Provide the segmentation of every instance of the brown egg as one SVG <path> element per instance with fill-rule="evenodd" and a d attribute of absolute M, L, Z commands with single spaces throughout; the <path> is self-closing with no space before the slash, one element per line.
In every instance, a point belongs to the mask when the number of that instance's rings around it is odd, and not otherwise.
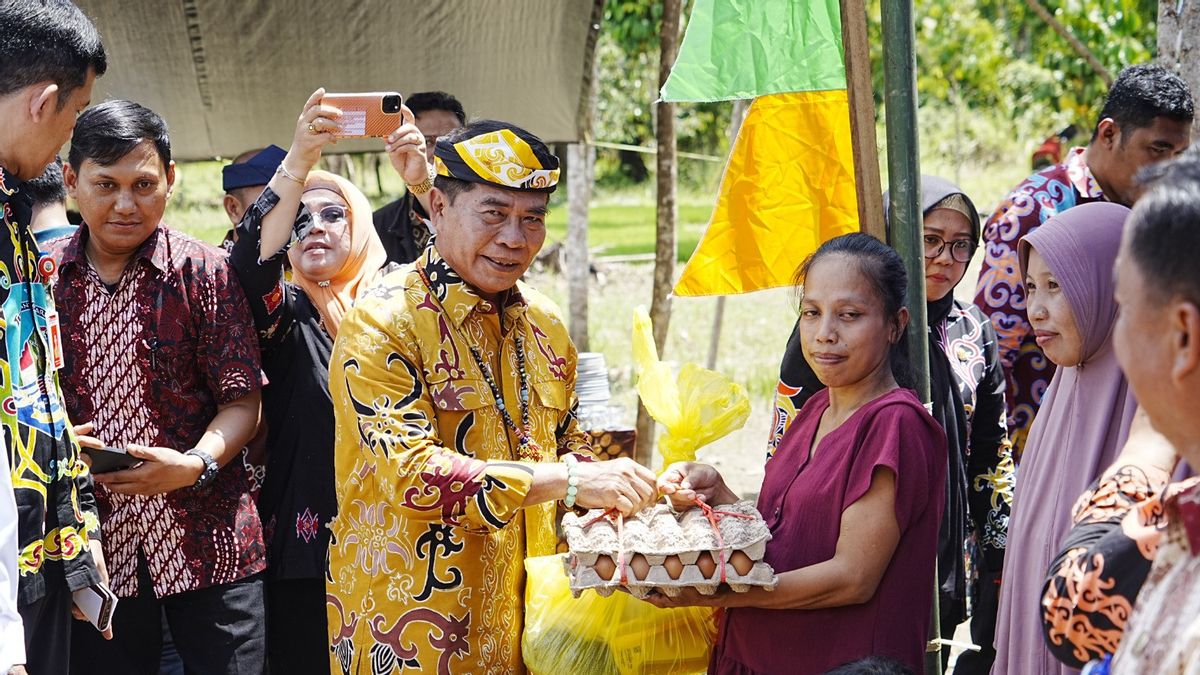
<path fill-rule="evenodd" d="M 730 563 L 739 576 L 745 576 L 753 569 L 754 562 L 747 554 L 740 550 L 733 552 L 729 559 Z"/>
<path fill-rule="evenodd" d="M 616 570 L 616 563 L 608 556 L 599 556 L 593 567 L 599 577 L 604 580 L 611 580 Z"/>
<path fill-rule="evenodd" d="M 696 565 L 702 575 L 706 579 L 711 579 L 717 568 L 717 564 L 710 552 L 706 551 L 700 554 L 696 561 Z"/>
<path fill-rule="evenodd" d="M 629 566 L 631 569 L 633 577 L 638 580 L 644 580 L 647 576 L 650 568 L 650 564 L 642 554 L 634 554 L 630 560 Z"/>
<path fill-rule="evenodd" d="M 673 580 L 679 579 L 684 568 L 683 564 L 677 556 L 673 555 L 667 557 L 664 561 L 663 566 L 669 577 Z"/>

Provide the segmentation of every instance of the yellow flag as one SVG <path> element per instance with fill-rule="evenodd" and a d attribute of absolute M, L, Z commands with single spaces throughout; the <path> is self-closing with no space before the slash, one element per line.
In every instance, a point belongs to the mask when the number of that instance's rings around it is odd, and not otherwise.
<path fill-rule="evenodd" d="M 704 236 L 686 266 L 674 290 L 679 296 L 724 295 L 790 285 L 797 267 L 824 241 L 859 229 L 847 90 L 771 94 L 753 100 L 737 137 L 722 180 L 718 201 Z"/>

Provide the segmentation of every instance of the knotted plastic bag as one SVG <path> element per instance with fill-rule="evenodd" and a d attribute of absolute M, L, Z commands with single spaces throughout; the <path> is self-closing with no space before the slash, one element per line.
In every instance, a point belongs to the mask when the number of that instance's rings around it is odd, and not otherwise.
<path fill-rule="evenodd" d="M 659 441 L 659 449 L 663 457 L 663 468 L 675 462 L 695 460 L 696 450 L 742 427 L 750 414 L 749 398 L 744 388 L 724 375 L 689 362 L 684 364 L 676 378 L 669 364 L 660 361 L 654 341 L 651 321 L 644 307 L 638 307 L 633 316 L 633 354 L 638 377 L 637 390 L 643 404 L 653 418 L 666 429 Z"/>
<path fill-rule="evenodd" d="M 554 675 L 567 672 L 573 675 L 689 674 L 706 672 L 717 630 L 715 610 L 703 607 L 659 608 L 620 591 L 604 598 L 589 589 L 577 599 L 572 596 L 564 566 L 564 555 L 526 558 L 527 585 L 522 652 L 526 667 L 536 675 Z"/>

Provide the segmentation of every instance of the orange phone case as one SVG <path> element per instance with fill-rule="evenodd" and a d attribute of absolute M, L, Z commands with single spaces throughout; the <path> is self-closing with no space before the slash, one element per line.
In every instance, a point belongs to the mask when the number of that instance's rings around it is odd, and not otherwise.
<path fill-rule="evenodd" d="M 336 134 L 341 138 L 387 137 L 401 125 L 401 114 L 398 110 L 394 113 L 384 112 L 384 98 L 390 96 L 401 97 L 397 92 L 374 92 L 370 93 L 326 93 L 320 103 L 341 109 L 343 115 L 340 121 L 341 131 Z"/>

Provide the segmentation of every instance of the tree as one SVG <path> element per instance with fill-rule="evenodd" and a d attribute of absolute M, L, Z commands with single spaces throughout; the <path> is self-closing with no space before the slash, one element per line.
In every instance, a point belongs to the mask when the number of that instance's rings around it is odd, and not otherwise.
<path fill-rule="evenodd" d="M 1158 43 L 1159 59 L 1168 67 L 1174 68 L 1188 83 L 1195 98 L 1200 98 L 1200 3 L 1194 2 L 1181 3 L 1176 0 L 1159 0 L 1159 26 Z M 1193 125 L 1192 136 L 1194 140 L 1200 140 L 1200 125 Z"/>

